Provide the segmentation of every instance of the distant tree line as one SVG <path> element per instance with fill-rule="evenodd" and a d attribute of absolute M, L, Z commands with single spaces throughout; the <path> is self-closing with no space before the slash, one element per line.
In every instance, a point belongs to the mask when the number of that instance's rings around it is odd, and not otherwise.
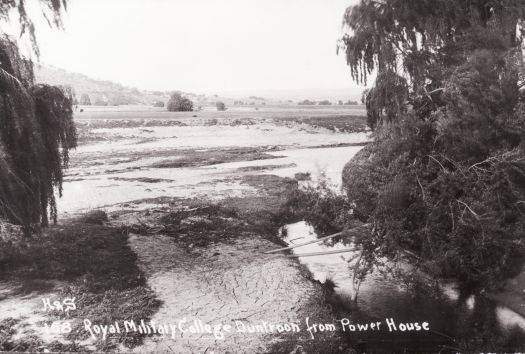
<path fill-rule="evenodd" d="M 300 101 L 296 104 L 301 105 L 332 105 L 332 102 L 328 100 L 315 101 L 311 101 L 311 100 L 306 99 L 302 101 Z M 341 101 L 340 99 L 338 102 L 338 105 L 356 105 L 359 103 L 356 101 L 348 100 L 347 102 L 343 103 L 342 99 Z"/>

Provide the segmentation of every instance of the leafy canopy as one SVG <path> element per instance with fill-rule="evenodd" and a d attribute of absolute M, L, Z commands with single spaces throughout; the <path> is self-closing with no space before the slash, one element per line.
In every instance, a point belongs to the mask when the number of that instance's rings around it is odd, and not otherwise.
<path fill-rule="evenodd" d="M 61 196 L 63 176 L 63 168 L 67 166 L 70 149 L 76 146 L 76 131 L 73 120 L 72 102 L 73 100 L 71 90 L 45 85 L 35 85 L 32 62 L 22 57 L 19 53 L 17 44 L 4 35 L 0 40 L 0 217 L 24 226 L 27 233 L 34 224 L 48 225 L 49 214 L 55 222 L 57 213 L 55 195 L 55 188 Z M 28 34 L 36 54 L 38 54 L 34 26 L 25 9 L 25 1 L 5 0 L 0 5 L 0 21 L 10 20 L 13 11 L 17 11 L 22 35 Z M 40 0 L 45 15 L 51 25 L 60 26 L 60 12 L 66 5 L 65 1 L 49 0 Z"/>
<path fill-rule="evenodd" d="M 525 74 L 522 48 L 525 14 L 525 2 L 519 0 L 363 0 L 346 11 L 344 21 L 352 33 L 343 37 L 342 46 L 354 80 L 364 84 L 375 73 L 375 83 L 365 96 L 369 126 L 375 130 L 375 141 L 364 149 L 344 168 L 344 184 L 349 198 L 355 205 L 355 216 L 373 225 L 371 236 L 360 240 L 371 262 L 386 256 L 394 260 L 404 254 L 433 275 L 456 277 L 466 284 L 484 287 L 496 285 L 516 270 L 525 249 L 525 96 L 523 89 Z"/>
<path fill-rule="evenodd" d="M 193 102 L 189 99 L 185 97 L 182 96 L 180 92 L 176 92 L 171 95 L 171 96 L 167 104 L 167 110 L 170 111 L 193 111 Z"/>

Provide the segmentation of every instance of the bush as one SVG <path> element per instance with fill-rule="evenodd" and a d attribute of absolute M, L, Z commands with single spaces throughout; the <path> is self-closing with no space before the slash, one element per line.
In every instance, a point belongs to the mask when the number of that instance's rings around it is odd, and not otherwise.
<path fill-rule="evenodd" d="M 86 93 L 85 93 L 81 95 L 79 103 L 81 105 L 91 105 L 91 101 L 90 96 Z"/>
<path fill-rule="evenodd" d="M 299 102 L 298 101 L 298 105 L 315 105 L 315 102 L 311 101 L 307 99 Z"/>
<path fill-rule="evenodd" d="M 187 98 L 182 96 L 180 93 L 173 93 L 170 98 L 170 99 L 167 104 L 167 110 L 170 111 L 193 111 L 193 102 Z"/>
<path fill-rule="evenodd" d="M 94 103 L 95 106 L 108 106 L 108 101 L 101 97 L 100 97 L 96 99 Z"/>
<path fill-rule="evenodd" d="M 345 167 L 343 174 L 343 184 L 349 200 L 355 203 L 355 216 L 362 221 L 371 223 L 373 232 L 370 238 L 362 240 L 362 245 L 371 258 L 386 256 L 394 258 L 406 250 L 417 257 L 416 263 L 435 276 L 455 277 L 465 285 L 477 287 L 498 286 L 507 277 L 515 274 L 525 251 L 522 241 L 525 231 L 524 206 L 525 194 L 525 168 L 523 143 L 512 148 L 504 148 L 505 144 L 502 139 L 495 139 L 499 144 L 487 142 L 493 141 L 495 132 L 486 136 L 480 132 L 472 131 L 474 143 L 467 137 L 449 142 L 457 128 L 453 128 L 458 121 L 448 121 L 446 130 L 440 121 L 432 122 L 419 121 L 413 115 L 409 115 L 400 125 L 383 127 L 376 133 L 376 141 L 364 148 Z M 459 119 L 465 124 L 466 115 L 462 114 Z M 464 156 L 460 161 L 456 156 Z"/>
<path fill-rule="evenodd" d="M 226 111 L 227 109 L 225 104 L 224 103 L 224 102 L 219 101 L 217 102 L 216 103 L 216 107 L 218 111 Z"/>
<path fill-rule="evenodd" d="M 90 224 L 102 225 L 105 223 L 104 222 L 108 221 L 108 216 L 106 212 L 102 210 L 92 210 L 81 216 L 77 219 L 79 223 L 80 222 Z"/>
<path fill-rule="evenodd" d="M 322 233 L 330 233 L 340 231 L 354 219 L 350 205 L 345 195 L 338 192 L 331 187 L 325 177 L 322 175 L 318 183 L 302 186 L 296 185 L 288 191 L 286 201 L 281 208 L 281 214 L 296 220 L 304 220 L 311 224 L 318 231 Z"/>

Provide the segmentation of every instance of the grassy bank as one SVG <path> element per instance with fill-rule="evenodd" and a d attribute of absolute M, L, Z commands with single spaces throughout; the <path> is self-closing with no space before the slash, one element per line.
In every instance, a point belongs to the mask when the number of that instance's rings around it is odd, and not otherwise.
<path fill-rule="evenodd" d="M 73 221 L 47 229 L 43 234 L 28 240 L 22 245 L 13 248 L 11 253 L 3 258 L 2 262 L 5 270 L 2 274 L 3 280 L 18 285 L 10 295 L 44 292 L 54 294 L 52 301 L 75 297 L 77 310 L 69 312 L 53 311 L 46 313 L 49 323 L 56 320 L 68 320 L 72 325 L 72 331 L 65 336 L 66 341 L 61 342 L 45 343 L 37 337 L 13 340 L 14 332 L 9 330 L 7 335 L 0 337 L 0 350 L 19 350 L 30 351 L 47 349 L 53 351 L 75 351 L 83 349 L 78 343 L 87 338 L 87 332 L 82 329 L 82 321 L 86 318 L 95 323 L 110 323 L 134 318 L 147 319 L 156 311 L 160 304 L 156 299 L 154 293 L 147 286 L 145 277 L 137 265 L 137 258 L 127 244 L 127 234 L 119 229 L 102 225 L 96 225 L 102 221 L 93 216 L 82 220 Z M 114 336 L 106 342 L 90 343 L 98 350 L 113 350 L 120 344 L 132 347 L 140 343 L 142 339 L 138 334 L 128 335 L 124 333 Z M 14 319 L 6 319 L 0 324 L 7 328 Z"/>
<path fill-rule="evenodd" d="M 44 313 L 45 319 L 38 322 L 38 326 L 55 321 L 69 321 L 74 329 L 61 339 L 50 342 L 37 333 L 20 335 L 19 328 L 25 325 L 26 318 L 5 318 L 0 324 L 4 330 L 0 336 L 0 349 L 5 350 L 34 351 L 110 351 L 137 346 L 144 342 L 151 343 L 138 333 L 113 334 L 106 340 L 92 341 L 83 327 L 82 319 L 89 319 L 92 323 L 109 324 L 131 319 L 148 321 L 159 314 L 166 322 L 201 309 L 203 317 L 211 310 L 203 304 L 193 307 L 191 302 L 184 302 L 180 291 L 196 295 L 203 281 L 216 292 L 225 285 L 235 287 L 232 297 L 222 296 L 226 310 L 237 303 L 235 297 L 245 296 L 256 302 L 258 297 L 251 295 L 254 290 L 279 294 L 277 299 L 270 295 L 264 316 L 281 320 L 292 314 L 300 319 L 307 318 L 320 322 L 333 322 L 335 314 L 326 301 L 329 292 L 320 284 L 312 280 L 306 268 L 285 257 L 258 254 L 283 242 L 277 237 L 279 227 L 292 219 L 281 207 L 291 192 L 297 188 L 297 180 L 269 175 L 250 175 L 243 177 L 241 183 L 256 188 L 256 194 L 213 202 L 207 200 L 183 199 L 166 200 L 157 207 L 139 211 L 123 209 L 108 216 L 102 212 L 93 212 L 73 220 L 68 220 L 14 247 L 11 253 L 2 255 L 3 281 L 13 285 L 3 299 L 22 300 L 22 296 L 29 295 L 39 301 L 44 296 L 56 301 L 74 297 L 77 309 L 69 312 L 53 311 Z M 341 352 L 340 348 L 346 348 L 345 340 L 337 332 L 319 336 L 313 341 L 302 333 L 277 336 L 279 345 L 270 346 L 270 352 L 290 352 L 301 346 L 309 352 L 329 352 L 335 344 L 334 352 Z M 270 265 L 283 279 L 282 290 L 249 285 L 248 279 L 237 282 L 247 269 L 261 279 L 274 280 L 276 275 L 258 274 Z M 160 292 L 150 280 L 159 276 L 158 270 L 172 274 L 158 284 L 169 286 L 173 293 Z M 193 271 L 207 266 L 218 274 L 202 280 L 202 272 Z M 260 304 L 244 308 L 256 314 L 261 311 Z M 234 278 L 222 278 L 223 274 L 235 274 Z M 234 310 L 224 315 L 238 317 Z M 185 307 L 178 312 L 169 306 Z M 159 300 L 172 303 L 164 307 Z M 168 285 L 170 281 L 177 285 L 172 288 Z M 159 341 L 170 343 L 167 337 Z M 163 253 L 156 247 L 169 250 Z M 152 291 L 148 284 L 157 290 Z"/>

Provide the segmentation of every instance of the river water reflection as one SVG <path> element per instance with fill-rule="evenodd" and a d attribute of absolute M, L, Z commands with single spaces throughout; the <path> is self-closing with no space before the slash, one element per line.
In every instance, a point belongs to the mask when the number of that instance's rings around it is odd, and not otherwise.
<path fill-rule="evenodd" d="M 348 262 L 356 256 L 355 252 L 305 257 L 299 257 L 300 262 L 306 265 L 315 279 L 323 283 L 329 278 L 337 285 L 332 301 L 336 303 L 341 317 L 349 317 L 353 323 L 380 321 L 385 325 L 380 332 L 367 331 L 349 333 L 349 339 L 361 349 L 374 352 L 411 351 L 478 351 L 482 349 L 501 352 L 514 352 L 524 345 L 525 318 L 508 308 L 500 305 L 480 295 L 462 295 L 453 284 L 441 284 L 438 292 L 431 295 L 425 291 L 410 290 L 393 280 L 387 279 L 378 272 L 373 272 L 362 282 L 355 305 L 350 298 L 353 291 L 351 270 Z M 317 236 L 312 226 L 303 221 L 286 225 L 280 230 L 284 240 L 290 245 L 315 240 Z M 429 322 L 430 332 L 390 332 L 386 326 L 386 318 L 393 319 L 397 323 Z M 295 254 L 329 251 L 350 247 L 339 242 L 335 243 L 328 241 L 321 243 L 311 244 L 292 249 Z"/>

